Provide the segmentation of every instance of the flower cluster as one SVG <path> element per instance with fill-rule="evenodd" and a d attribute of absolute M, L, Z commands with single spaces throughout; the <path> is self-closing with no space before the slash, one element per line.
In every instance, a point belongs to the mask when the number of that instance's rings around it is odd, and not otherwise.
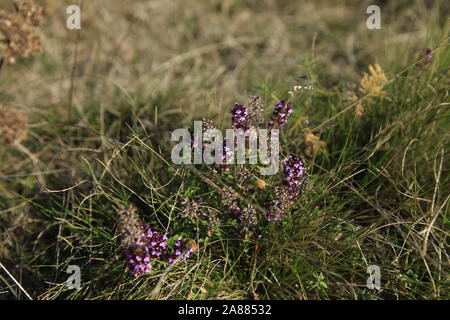
<path fill-rule="evenodd" d="M 255 174 L 254 169 L 248 166 L 243 165 L 239 165 L 237 168 L 236 173 L 236 181 L 239 186 L 243 191 L 247 191 L 249 190 L 250 182 Z"/>
<path fill-rule="evenodd" d="M 174 263 L 180 260 L 180 259 L 185 260 L 189 258 L 191 253 L 194 251 L 194 247 L 191 245 L 188 246 L 188 242 L 184 240 L 180 237 L 176 241 L 174 245 L 174 251 L 171 253 L 167 255 L 167 262 L 172 263 Z"/>
<path fill-rule="evenodd" d="M 272 117 L 269 121 L 269 124 L 271 128 L 275 128 L 284 126 L 287 122 L 288 121 L 288 117 L 292 114 L 293 111 L 291 102 L 283 101 L 281 101 L 275 105 L 275 109 Z"/>
<path fill-rule="evenodd" d="M 126 248 L 125 254 L 126 256 L 126 264 L 131 275 L 136 276 L 150 272 L 152 267 L 152 261 L 156 260 L 174 263 L 181 259 L 186 260 L 194 250 L 193 246 L 189 245 L 188 241 L 183 240 L 179 237 L 171 247 L 169 244 L 169 238 L 167 234 L 163 234 L 153 230 L 145 223 L 141 221 L 137 215 L 136 210 L 131 207 L 118 210 L 119 218 L 119 230 L 122 236 L 122 241 Z"/>
<path fill-rule="evenodd" d="M 266 218 L 270 221 L 278 221 L 283 220 L 286 213 L 291 207 L 294 201 L 296 201 L 300 196 L 302 191 L 306 185 L 308 178 L 304 165 L 300 158 L 293 156 L 288 156 L 287 160 L 283 164 L 283 172 L 282 176 L 284 181 L 284 185 L 276 187 L 273 199 L 267 201 L 267 207 L 268 209 L 265 213 Z"/>
<path fill-rule="evenodd" d="M 270 200 L 268 200 L 266 205 L 267 209 L 264 213 L 265 217 L 270 221 L 280 221 L 284 219 L 287 211 L 291 208 L 293 202 L 297 199 L 299 194 L 296 192 L 292 192 L 287 185 L 283 185 L 275 187 L 274 197 Z"/>
<path fill-rule="evenodd" d="M 36 26 L 41 23 L 42 17 L 42 9 L 31 2 L 25 2 L 21 1 L 16 3 L 16 7 L 19 15 L 10 13 L 0 10 L 0 59 L 10 63 L 15 63 L 17 57 L 24 58 L 42 52 L 42 46 L 40 37 L 33 32 L 33 26 Z"/>
<path fill-rule="evenodd" d="M 433 59 L 433 50 L 430 48 L 422 48 L 417 54 L 417 59 L 419 60 L 415 65 L 415 69 L 411 71 L 410 75 L 412 79 L 416 80 L 421 78 L 424 72 L 428 70 L 431 63 Z M 414 89 L 413 88 L 413 82 L 409 82 L 408 84 L 408 88 L 410 93 L 413 93 Z"/>
<path fill-rule="evenodd" d="M 228 209 L 230 211 L 234 213 L 242 211 L 239 203 L 238 196 L 237 192 L 233 190 L 233 188 L 226 186 L 221 190 L 220 194 L 221 198 L 220 198 L 222 205 Z"/>
<path fill-rule="evenodd" d="M 257 230 L 256 230 L 258 223 L 258 213 L 256 209 L 253 205 L 249 204 L 239 213 L 238 217 L 237 217 L 240 224 L 241 230 L 239 234 L 239 236 L 244 237 L 244 238 L 249 236 L 256 235 L 259 237 L 263 236 L 259 234 L 257 234 Z"/>
<path fill-rule="evenodd" d="M 122 242 L 126 247 L 130 247 L 134 245 L 139 239 L 141 234 L 141 225 L 142 223 L 136 211 L 136 209 L 131 206 L 124 208 L 126 207 L 121 207 L 118 212 L 118 228 L 121 238 Z"/>
<path fill-rule="evenodd" d="M 12 144 L 15 142 L 19 142 L 26 137 L 28 129 L 28 117 L 22 112 L 20 110 L 2 107 L 0 104 L 0 136 L 5 144 Z"/>
<path fill-rule="evenodd" d="M 304 183 L 305 182 L 306 172 L 304 165 L 300 158 L 290 155 L 287 159 L 283 164 L 283 178 L 286 184 L 293 190 L 300 190 Z"/>
<path fill-rule="evenodd" d="M 214 169 L 212 170 L 217 173 L 230 171 L 230 165 L 228 162 L 233 160 L 234 158 L 234 154 L 233 149 L 228 146 L 227 144 L 228 138 L 224 136 L 223 144 L 222 163 L 220 164 L 216 164 Z"/>
<path fill-rule="evenodd" d="M 433 58 L 433 53 L 432 49 L 428 48 L 422 48 L 420 52 L 419 59 L 421 59 L 420 63 L 417 63 L 415 67 L 416 67 L 415 77 L 419 79 L 421 72 L 427 70 L 429 65 L 431 62 Z"/>
<path fill-rule="evenodd" d="M 219 220 L 215 212 L 207 208 L 202 205 L 202 199 L 192 200 L 187 197 L 184 197 L 181 203 L 182 210 L 181 211 L 181 217 L 186 218 L 189 220 L 193 221 L 197 220 L 206 219 L 210 227 L 214 227 L 219 224 Z"/>
<path fill-rule="evenodd" d="M 252 122 L 252 123 L 255 127 L 259 127 L 263 122 L 264 120 L 263 116 L 264 108 L 264 104 L 260 96 L 250 96 L 251 100 L 249 104 L 249 112 Z"/>
<path fill-rule="evenodd" d="M 235 103 L 234 107 L 231 112 L 232 116 L 232 125 L 235 130 L 239 130 L 240 129 L 244 131 L 245 132 L 250 129 L 251 125 L 251 118 L 248 107 L 244 105 L 238 104 L 240 103 Z"/>
<path fill-rule="evenodd" d="M 387 77 L 380 65 L 377 64 L 373 65 L 369 65 L 369 73 L 364 73 L 363 77 L 360 82 L 360 90 L 364 95 L 369 94 L 375 97 L 381 97 L 385 95 L 384 87 L 388 82 Z"/>
<path fill-rule="evenodd" d="M 136 246 L 126 251 L 126 258 L 127 266 L 131 275 L 136 277 L 142 274 L 149 273 L 151 272 L 151 264 L 150 255 L 146 249 L 145 251 L 145 247 L 140 246 Z"/>
<path fill-rule="evenodd" d="M 306 86 L 299 85 L 295 85 L 288 93 L 288 95 L 293 96 L 295 92 L 302 90 L 306 90 L 311 91 L 313 90 L 313 87 L 310 85 L 304 85 Z"/>
<path fill-rule="evenodd" d="M 34 26 L 38 26 L 42 23 L 43 17 L 43 8 L 40 6 L 36 5 L 33 1 L 29 0 L 14 0 L 14 4 L 21 17 L 29 24 L 33 25 Z"/>
<path fill-rule="evenodd" d="M 186 260 L 194 250 L 192 246 L 188 247 L 188 242 L 178 238 L 175 243 L 173 249 L 169 248 L 167 241 L 169 239 L 167 235 L 152 230 L 147 224 L 144 223 L 140 225 L 141 231 L 141 237 L 135 244 L 126 251 L 127 263 L 130 272 L 134 277 L 151 271 L 151 264 L 152 260 L 156 260 L 165 261 L 171 263 L 175 263 L 181 259 Z"/>
<path fill-rule="evenodd" d="M 425 49 L 422 49 L 422 54 L 425 54 L 425 58 L 423 64 L 424 66 L 428 64 L 432 59 L 433 57 L 432 50 L 429 48 Z"/>

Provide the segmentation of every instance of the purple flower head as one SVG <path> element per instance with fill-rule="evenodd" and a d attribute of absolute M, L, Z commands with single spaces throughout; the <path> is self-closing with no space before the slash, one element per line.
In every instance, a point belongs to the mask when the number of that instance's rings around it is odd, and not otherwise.
<path fill-rule="evenodd" d="M 245 132 L 250 129 L 251 125 L 251 117 L 247 106 L 239 104 L 240 103 L 235 103 L 234 107 L 231 112 L 232 116 L 232 125 L 235 130 L 239 130 L 240 129 L 244 131 Z"/>
<path fill-rule="evenodd" d="M 166 240 L 168 240 L 168 236 L 166 234 L 162 234 L 156 231 L 152 231 L 148 225 L 142 222 L 140 229 L 141 234 L 139 240 L 130 248 L 126 252 L 126 261 L 128 269 L 133 276 L 137 276 L 151 272 L 151 261 L 155 259 L 162 261 L 166 261 L 170 263 L 176 262 L 180 258 L 187 259 L 192 248 L 187 248 L 187 241 L 185 241 L 180 238 L 175 243 L 176 250 L 171 250 L 168 246 Z"/>
<path fill-rule="evenodd" d="M 429 48 L 425 48 L 427 49 L 421 49 L 423 55 L 424 53 L 426 60 L 425 58 L 424 63 L 428 63 L 433 57 L 432 50 Z"/>
<path fill-rule="evenodd" d="M 282 176 L 286 185 L 293 189 L 292 190 L 301 188 L 305 180 L 306 175 L 306 171 L 303 163 L 300 158 L 293 156 L 288 156 L 287 160 L 283 164 L 283 172 Z"/>
<path fill-rule="evenodd" d="M 141 247 L 137 246 L 130 249 L 126 252 L 126 258 L 127 266 L 129 270 L 130 274 L 136 277 L 140 275 L 145 273 L 149 273 L 151 270 L 150 255 Z"/>
<path fill-rule="evenodd" d="M 216 164 L 216 165 L 213 170 L 213 171 L 217 173 L 230 171 L 230 169 L 231 165 L 227 162 L 232 162 L 234 159 L 234 149 L 235 145 L 232 149 L 227 145 L 228 141 L 228 137 L 224 137 L 223 144 L 222 164 Z"/>
<path fill-rule="evenodd" d="M 264 214 L 268 221 L 282 221 L 283 219 L 283 215 L 282 217 L 281 213 L 276 210 L 269 210 L 264 213 Z"/>
<path fill-rule="evenodd" d="M 422 59 L 420 63 L 416 65 L 416 68 L 421 68 L 426 69 L 431 61 L 433 57 L 433 54 L 432 49 L 428 48 L 423 48 L 421 49 L 420 58 Z"/>
<path fill-rule="evenodd" d="M 281 127 L 285 125 L 288 121 L 288 117 L 292 114 L 293 111 L 291 102 L 281 101 L 275 105 L 275 109 L 272 118 L 269 120 L 269 124 L 271 128 Z"/>
<path fill-rule="evenodd" d="M 175 248 L 176 248 L 174 252 L 168 256 L 167 261 L 173 263 L 179 261 L 180 259 L 185 260 L 189 258 L 191 252 L 195 251 L 194 250 L 192 246 L 188 246 L 188 241 L 182 240 L 181 236 L 176 242 L 175 244 Z"/>
<path fill-rule="evenodd" d="M 282 177 L 284 181 L 284 184 L 276 187 L 274 195 L 272 199 L 268 199 L 266 206 L 267 210 L 264 214 L 269 221 L 279 221 L 284 219 L 286 214 L 290 209 L 295 201 L 299 199 L 303 189 L 307 185 L 308 177 L 307 172 L 301 159 L 295 156 L 288 156 L 287 160 L 283 162 L 283 170 Z"/>

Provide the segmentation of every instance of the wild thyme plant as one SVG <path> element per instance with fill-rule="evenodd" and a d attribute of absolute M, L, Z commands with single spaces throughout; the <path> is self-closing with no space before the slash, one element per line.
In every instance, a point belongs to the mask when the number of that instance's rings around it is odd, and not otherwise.
<path fill-rule="evenodd" d="M 206 199 L 195 198 L 195 193 L 191 198 L 183 203 L 182 215 L 196 217 L 196 221 L 203 221 L 210 233 L 216 224 L 211 224 L 211 216 L 207 213 L 198 214 L 201 206 L 197 203 L 215 203 L 216 209 L 219 213 L 214 215 L 214 219 L 220 220 L 220 226 L 231 226 L 231 235 L 245 239 L 256 239 L 264 237 L 267 224 L 271 222 L 282 221 L 288 216 L 291 208 L 300 198 L 308 180 L 307 170 L 302 160 L 294 155 L 289 155 L 281 164 L 280 172 L 272 176 L 261 176 L 258 164 L 228 164 L 225 160 L 236 157 L 237 140 L 235 136 L 234 151 L 225 145 L 223 152 L 223 163 L 210 166 L 206 171 L 210 180 L 215 182 L 220 188 L 213 190 Z M 266 108 L 261 97 L 253 96 L 247 104 L 235 103 L 231 111 L 231 125 L 237 136 L 246 134 L 253 131 L 257 134 L 260 129 L 276 129 L 280 129 L 288 124 L 288 120 L 294 110 L 293 102 L 286 100 L 276 103 L 270 113 L 268 121 L 264 120 Z M 203 119 L 203 129 L 215 127 L 213 121 Z M 250 135 L 245 136 L 246 144 L 250 144 Z M 268 142 L 269 156 L 272 151 L 272 145 Z M 250 157 L 250 152 L 246 150 L 246 157 Z M 195 209 L 192 203 L 196 203 Z"/>

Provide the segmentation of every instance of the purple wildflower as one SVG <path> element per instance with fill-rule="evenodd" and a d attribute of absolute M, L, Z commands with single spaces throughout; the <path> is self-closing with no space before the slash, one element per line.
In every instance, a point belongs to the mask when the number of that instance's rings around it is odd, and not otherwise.
<path fill-rule="evenodd" d="M 250 129 L 251 125 L 251 117 L 248 109 L 247 106 L 239 104 L 240 103 L 235 103 L 234 107 L 231 112 L 232 116 L 232 125 L 235 130 L 239 130 L 240 129 L 244 131 L 245 132 Z"/>
<path fill-rule="evenodd" d="M 300 189 L 305 182 L 306 172 L 304 165 L 300 158 L 293 156 L 288 156 L 288 158 L 283 164 L 283 173 L 282 177 L 287 185 L 294 190 L 295 189 Z"/>
<path fill-rule="evenodd" d="M 149 273 L 151 270 L 150 254 L 143 249 L 145 248 L 138 246 L 134 247 L 136 248 L 131 249 L 126 252 L 127 263 L 130 273 L 134 276 L 138 276 L 145 273 Z"/>
<path fill-rule="evenodd" d="M 224 136 L 223 145 L 222 164 L 216 164 L 215 168 L 212 170 L 217 173 L 230 171 L 230 169 L 231 165 L 227 162 L 232 162 L 234 159 L 234 153 L 233 149 L 228 146 L 227 144 L 228 138 Z"/>
<path fill-rule="evenodd" d="M 238 233 L 240 237 L 245 238 L 249 236 L 257 235 L 258 214 L 256 209 L 253 205 L 249 204 L 249 205 L 242 209 L 242 212 L 239 208 L 238 212 L 237 219 L 239 222 L 241 229 Z"/>
<path fill-rule="evenodd" d="M 432 50 L 429 48 L 425 49 L 423 49 L 421 50 L 424 55 L 425 53 L 425 58 L 423 62 L 424 65 L 426 65 L 430 62 L 433 57 Z"/>
<path fill-rule="evenodd" d="M 416 72 L 415 77 L 418 78 L 420 77 L 422 71 L 427 70 L 428 66 L 430 63 L 433 57 L 432 49 L 428 48 L 422 48 L 421 51 L 419 58 L 421 59 L 421 62 L 416 65 Z"/>
<path fill-rule="evenodd" d="M 172 253 L 167 244 L 168 236 L 155 231 L 152 231 L 148 225 L 143 222 L 140 226 L 140 230 L 141 234 L 139 240 L 131 247 L 126 252 L 127 265 L 130 272 L 134 276 L 138 276 L 142 274 L 149 273 L 151 270 L 151 261 L 156 259 L 162 261 L 166 261 L 170 263 L 177 262 L 180 258 L 185 259 L 189 258 L 190 253 L 193 251 L 193 248 L 187 246 L 188 242 L 183 240 L 180 237 L 175 244 L 175 251 Z"/>
<path fill-rule="evenodd" d="M 281 127 L 285 125 L 287 122 L 289 117 L 293 111 L 291 102 L 281 101 L 275 105 L 275 109 L 272 117 L 269 121 L 269 124 L 271 128 Z"/>
<path fill-rule="evenodd" d="M 300 193 L 298 190 L 290 188 L 288 185 L 276 186 L 275 193 L 273 199 L 269 200 L 267 204 L 267 210 L 264 214 L 268 221 L 280 221 L 284 219 L 287 213 L 290 209 L 294 201 L 298 199 Z"/>
<path fill-rule="evenodd" d="M 171 254 L 170 254 L 166 257 L 166 261 L 170 263 L 174 263 L 180 260 L 180 259 L 185 260 L 189 258 L 191 254 L 194 250 L 193 246 L 187 247 L 188 242 L 179 237 L 175 243 L 175 251 Z"/>
<path fill-rule="evenodd" d="M 284 185 L 276 187 L 274 197 L 267 202 L 267 210 L 265 213 L 266 218 L 270 221 L 278 221 L 283 220 L 286 214 L 290 209 L 295 201 L 300 197 L 301 193 L 307 182 L 308 178 L 304 165 L 300 158 L 293 156 L 289 156 L 287 160 L 283 164 L 283 172 L 282 176 L 284 181 Z"/>

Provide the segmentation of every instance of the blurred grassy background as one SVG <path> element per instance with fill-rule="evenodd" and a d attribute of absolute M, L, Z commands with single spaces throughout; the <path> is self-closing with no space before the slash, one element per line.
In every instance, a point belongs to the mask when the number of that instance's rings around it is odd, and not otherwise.
<path fill-rule="evenodd" d="M 367 30 L 365 9 L 371 1 L 307 1 L 300 3 L 293 1 L 196 1 L 189 5 L 183 1 L 135 1 L 102 3 L 93 1 L 82 3 L 82 33 L 65 29 L 66 7 L 73 2 L 46 0 L 48 16 L 42 31 L 44 36 L 45 54 L 36 61 L 26 63 L 18 68 L 8 68 L 2 71 L 5 102 L 12 96 L 16 105 L 34 107 L 37 112 L 45 112 L 52 107 L 61 112 L 66 112 L 68 93 L 72 87 L 74 111 L 88 118 L 96 109 L 89 106 L 95 102 L 113 115 L 120 115 L 122 100 L 146 103 L 143 113 L 155 105 L 164 106 L 161 112 L 181 110 L 187 115 L 194 116 L 204 115 L 205 110 L 219 113 L 237 99 L 241 100 L 254 91 L 259 81 L 269 81 L 292 85 L 298 76 L 308 75 L 304 62 L 314 58 L 316 80 L 323 86 L 330 87 L 339 82 L 358 81 L 369 63 L 378 62 L 385 69 L 394 72 L 408 63 L 421 48 L 435 46 L 447 18 L 448 8 L 445 2 L 425 1 L 382 1 L 382 30 Z M 78 53 L 74 65 L 74 50 Z"/>

